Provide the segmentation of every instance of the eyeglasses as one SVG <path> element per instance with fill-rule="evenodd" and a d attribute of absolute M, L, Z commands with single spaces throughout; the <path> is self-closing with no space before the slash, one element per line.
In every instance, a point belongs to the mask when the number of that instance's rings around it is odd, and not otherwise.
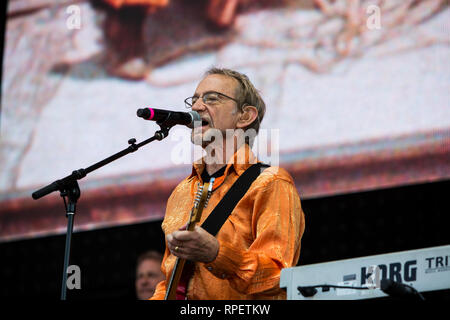
<path fill-rule="evenodd" d="M 208 91 L 203 94 L 201 98 L 205 105 L 212 106 L 217 104 L 221 102 L 223 96 L 224 97 L 230 99 L 236 102 L 236 103 L 240 103 L 235 99 L 224 94 L 214 91 Z M 196 96 L 191 96 L 193 97 L 189 97 L 184 100 L 186 108 L 190 108 L 197 102 L 200 97 Z"/>

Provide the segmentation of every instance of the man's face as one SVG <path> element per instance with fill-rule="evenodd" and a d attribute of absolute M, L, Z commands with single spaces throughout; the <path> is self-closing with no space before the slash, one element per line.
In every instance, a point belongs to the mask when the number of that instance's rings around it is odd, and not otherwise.
<path fill-rule="evenodd" d="M 146 259 L 141 262 L 137 268 L 136 281 L 136 292 L 138 300 L 146 300 L 153 296 L 156 286 L 160 281 L 164 280 L 164 276 L 160 270 L 160 263 L 152 259 Z"/>
<path fill-rule="evenodd" d="M 196 90 L 194 95 L 199 98 L 192 107 L 192 110 L 197 111 L 203 120 L 208 122 L 200 128 L 194 128 L 191 135 L 191 141 L 195 144 L 200 144 L 204 147 L 210 143 L 214 129 L 219 130 L 224 138 L 226 137 L 225 129 L 236 129 L 240 114 L 236 101 L 223 96 L 225 95 L 232 98 L 237 99 L 236 90 L 238 83 L 236 79 L 223 75 L 214 74 L 209 75 L 200 82 Z M 217 99 L 212 100 L 208 105 L 203 102 L 202 98 L 204 94 L 210 92 L 216 92 L 224 95 L 214 95 Z"/>

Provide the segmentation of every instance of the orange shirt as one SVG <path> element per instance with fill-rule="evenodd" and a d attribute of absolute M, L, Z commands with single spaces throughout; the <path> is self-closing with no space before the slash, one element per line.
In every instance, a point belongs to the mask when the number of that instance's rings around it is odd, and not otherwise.
<path fill-rule="evenodd" d="M 195 263 L 194 272 L 189 282 L 187 299 L 201 300 L 285 299 L 285 292 L 279 288 L 280 273 L 282 269 L 297 265 L 300 252 L 301 239 L 306 225 L 298 193 L 291 177 L 286 170 L 276 167 L 271 167 L 262 172 L 235 208 L 216 236 L 220 245 L 219 251 L 215 260 L 209 263 Z M 205 166 L 203 162 L 199 164 L 194 164 L 192 174 L 181 182 L 175 189 L 169 198 L 162 227 L 166 235 L 176 231 L 188 221 L 198 183 Z M 248 145 L 244 144 L 228 162 L 223 178 L 216 179 L 208 206 L 204 209 L 200 223 L 201 225 L 239 176 L 249 167 L 258 161 Z M 166 247 L 165 254 L 160 268 L 169 280 L 176 259 Z M 166 291 L 166 280 L 157 285 L 155 293 L 151 299 L 164 299 Z"/>

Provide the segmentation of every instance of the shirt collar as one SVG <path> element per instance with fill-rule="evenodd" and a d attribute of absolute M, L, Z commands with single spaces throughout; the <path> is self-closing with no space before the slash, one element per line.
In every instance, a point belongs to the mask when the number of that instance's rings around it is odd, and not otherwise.
<path fill-rule="evenodd" d="M 257 163 L 258 161 L 257 157 L 255 156 L 250 147 L 247 143 L 244 143 L 234 154 L 229 160 L 226 167 L 224 176 L 227 176 L 229 171 L 233 168 L 239 177 L 248 167 L 249 167 L 253 164 Z M 190 177 L 197 175 L 199 179 L 201 179 L 201 175 L 206 166 L 205 161 L 203 156 L 200 162 L 194 163 L 192 171 Z"/>

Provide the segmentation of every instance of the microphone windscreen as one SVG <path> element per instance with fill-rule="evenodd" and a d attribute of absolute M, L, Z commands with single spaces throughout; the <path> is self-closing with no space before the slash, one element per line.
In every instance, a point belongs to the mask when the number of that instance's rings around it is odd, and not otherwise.
<path fill-rule="evenodd" d="M 190 111 L 189 114 L 191 115 L 192 119 L 191 123 L 187 125 L 190 128 L 194 128 L 194 122 L 201 122 L 201 117 L 198 112 L 194 111 Z"/>
<path fill-rule="evenodd" d="M 146 119 L 150 117 L 150 110 L 147 108 L 143 108 L 145 109 L 138 109 L 137 112 L 137 116 L 142 118 Z"/>

